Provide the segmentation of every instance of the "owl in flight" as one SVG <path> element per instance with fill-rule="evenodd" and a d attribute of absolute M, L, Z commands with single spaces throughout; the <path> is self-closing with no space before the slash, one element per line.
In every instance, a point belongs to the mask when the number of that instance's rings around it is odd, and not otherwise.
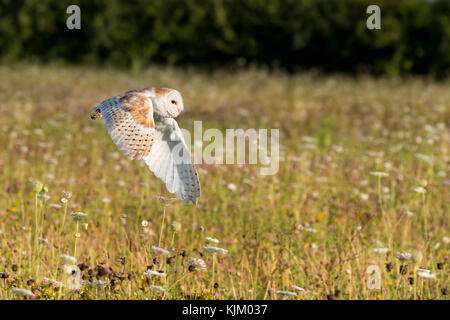
<path fill-rule="evenodd" d="M 192 163 L 190 153 L 183 138 L 182 133 L 175 119 L 184 109 L 181 94 L 173 89 L 152 87 L 140 90 L 132 90 L 104 101 L 93 109 L 95 113 L 90 117 L 94 119 L 103 118 L 106 124 L 107 129 L 113 141 L 122 152 L 131 159 L 135 158 L 144 160 L 152 172 L 165 183 L 168 191 L 175 194 L 189 205 L 189 201 L 196 205 L 200 194 L 200 185 L 196 168 Z"/>

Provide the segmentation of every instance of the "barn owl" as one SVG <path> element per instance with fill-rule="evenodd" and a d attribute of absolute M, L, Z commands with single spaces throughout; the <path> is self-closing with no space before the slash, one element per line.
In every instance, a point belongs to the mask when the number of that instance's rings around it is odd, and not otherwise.
<path fill-rule="evenodd" d="M 181 93 L 173 89 L 152 87 L 140 90 L 132 90 L 104 101 L 93 109 L 95 113 L 90 117 L 93 119 L 104 118 L 107 130 L 113 141 L 122 152 L 131 159 L 135 158 L 143 160 L 152 172 L 166 184 L 167 190 L 186 202 L 196 204 L 200 194 L 200 185 L 196 168 L 191 162 L 191 157 L 179 127 L 175 119 L 184 109 Z"/>

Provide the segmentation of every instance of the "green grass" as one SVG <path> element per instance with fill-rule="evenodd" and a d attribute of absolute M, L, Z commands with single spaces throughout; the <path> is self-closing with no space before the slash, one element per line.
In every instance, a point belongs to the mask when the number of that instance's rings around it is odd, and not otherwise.
<path fill-rule="evenodd" d="M 154 68 L 132 73 L 94 68 L 63 68 L 28 66 L 2 66 L 0 70 L 0 144 L 0 299 L 20 299 L 11 288 L 20 287 L 33 291 L 36 299 L 409 299 L 448 299 L 449 275 L 449 150 L 450 84 L 420 78 L 394 79 L 353 78 L 307 74 L 293 76 L 256 70 L 206 73 L 201 71 Z M 197 207 L 178 201 L 166 204 L 153 196 L 170 197 L 161 181 L 155 178 L 143 162 L 129 160 L 116 149 L 102 122 L 89 120 L 90 109 L 103 100 L 125 91 L 149 86 L 164 86 L 178 89 L 184 97 L 185 112 L 177 119 L 181 127 L 193 131 L 193 120 L 203 120 L 203 128 L 280 128 L 281 155 L 279 172 L 272 176 L 259 176 L 259 165 L 198 165 L 202 194 Z M 76 255 L 77 264 L 84 264 L 82 279 L 106 281 L 106 287 L 84 286 L 76 291 L 43 283 L 44 277 L 65 283 L 67 276 L 59 271 L 61 254 Z M 377 264 L 381 272 L 381 290 L 368 290 L 366 269 Z M 215 256 L 203 250 L 208 236 L 220 240 L 218 246 L 230 251 L 226 256 Z M 186 261 L 191 258 L 204 258 L 207 267 L 205 272 L 190 272 Z M 436 277 L 430 280 L 417 276 L 416 267 L 428 268 Z M 166 278 L 143 275 L 147 268 L 165 271 Z M 153 245 L 169 250 L 170 256 L 157 257 L 151 249 Z M 405 251 L 414 254 L 410 261 L 400 261 L 395 254 Z M 88 213 L 78 223 L 70 214 L 73 210 Z M 60 202 L 64 189 L 73 193 L 66 205 Z M 278 290 L 297 292 L 297 297 L 275 294 Z M 150 285 L 161 285 L 166 292 L 150 291 Z M 35 189 L 34 181 L 41 181 L 48 190 Z M 386 247 L 389 253 L 375 253 L 373 248 Z M 378 177 L 370 174 L 377 171 L 388 173 L 388 177 Z M 420 186 L 427 190 L 424 195 L 413 190 Z M 291 285 L 302 287 L 305 291 L 296 291 Z"/>

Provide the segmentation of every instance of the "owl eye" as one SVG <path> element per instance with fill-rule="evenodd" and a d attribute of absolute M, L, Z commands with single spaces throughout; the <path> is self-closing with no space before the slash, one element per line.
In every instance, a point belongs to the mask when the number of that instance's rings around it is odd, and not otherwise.
<path fill-rule="evenodd" d="M 178 102 L 174 100 L 171 100 L 172 105 L 173 104 L 178 105 Z"/>

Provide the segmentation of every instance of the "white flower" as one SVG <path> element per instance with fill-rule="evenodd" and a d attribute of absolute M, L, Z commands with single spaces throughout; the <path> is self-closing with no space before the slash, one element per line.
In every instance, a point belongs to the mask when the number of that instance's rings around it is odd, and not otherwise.
<path fill-rule="evenodd" d="M 375 253 L 386 253 L 390 251 L 388 248 L 382 247 L 380 248 L 373 248 L 372 252 L 373 251 Z"/>
<path fill-rule="evenodd" d="M 332 149 L 336 152 L 339 153 L 343 152 L 343 147 L 342 147 L 338 145 L 332 145 Z"/>
<path fill-rule="evenodd" d="M 51 198 L 48 194 L 39 194 L 38 193 L 37 198 L 41 199 L 48 200 Z"/>
<path fill-rule="evenodd" d="M 105 197 L 100 200 L 104 203 L 108 203 L 112 201 L 108 198 L 106 197 Z"/>
<path fill-rule="evenodd" d="M 154 291 L 165 292 L 165 289 L 164 288 L 160 286 L 153 285 L 148 287 L 150 291 Z"/>
<path fill-rule="evenodd" d="M 35 297 L 36 295 L 32 292 L 29 290 L 21 288 L 12 288 L 12 292 L 17 295 L 25 297 L 25 296 L 30 297 Z"/>
<path fill-rule="evenodd" d="M 236 185 L 232 183 L 229 183 L 227 187 L 228 189 L 232 191 L 236 191 L 237 189 Z"/>
<path fill-rule="evenodd" d="M 63 199 L 62 197 L 60 201 L 63 203 L 67 203 L 68 201 L 68 199 L 67 199 L 63 197 Z"/>
<path fill-rule="evenodd" d="M 415 214 L 411 211 L 407 210 L 403 213 L 407 216 L 411 217 Z"/>
<path fill-rule="evenodd" d="M 297 296 L 297 294 L 293 292 L 287 291 L 278 290 L 274 292 L 276 293 L 274 294 L 281 295 L 296 296 Z"/>
<path fill-rule="evenodd" d="M 219 243 L 219 240 L 211 237 L 206 237 L 205 239 L 206 241 L 216 243 L 216 244 Z"/>
<path fill-rule="evenodd" d="M 203 248 L 206 252 L 211 253 L 218 253 L 224 255 L 228 253 L 228 250 L 222 248 L 216 247 L 212 247 L 204 246 Z"/>
<path fill-rule="evenodd" d="M 193 258 L 188 260 L 188 266 L 190 271 L 202 271 L 206 270 L 206 264 L 203 259 L 195 258 Z"/>
<path fill-rule="evenodd" d="M 417 273 L 418 276 L 422 278 L 429 279 L 434 279 L 436 277 L 435 274 L 430 273 L 430 271 L 428 270 L 424 271 L 421 271 Z"/>
<path fill-rule="evenodd" d="M 154 252 L 155 254 L 160 255 L 167 255 L 171 253 L 169 251 L 162 248 L 156 247 L 157 246 L 152 246 L 151 248 Z"/>
<path fill-rule="evenodd" d="M 405 252 L 397 252 L 396 255 L 397 258 L 402 261 L 408 261 L 412 260 L 413 256 L 411 253 Z"/>
<path fill-rule="evenodd" d="M 376 239 L 372 239 L 370 240 L 371 244 L 372 244 L 377 247 L 382 247 L 384 246 L 383 242 L 379 241 L 381 240 Z"/>
<path fill-rule="evenodd" d="M 87 214 L 82 212 L 71 212 L 71 214 L 70 215 L 76 219 L 79 219 L 87 217 Z"/>
<path fill-rule="evenodd" d="M 160 272 L 152 270 L 146 270 L 148 271 L 144 272 L 144 276 L 149 276 L 154 275 L 152 276 L 166 277 L 166 273 L 162 272 Z"/>
<path fill-rule="evenodd" d="M 379 177 L 388 177 L 389 175 L 388 173 L 379 171 L 373 171 L 369 173 L 371 174 L 370 175 L 376 176 Z"/>
<path fill-rule="evenodd" d="M 303 225 L 299 225 L 297 228 L 300 230 L 304 230 L 304 231 L 312 233 L 316 233 L 317 231 L 316 229 L 302 226 Z"/>
<path fill-rule="evenodd" d="M 77 260 L 75 257 L 65 254 L 61 254 L 60 256 L 60 260 L 64 263 L 70 263 L 75 264 Z"/>
<path fill-rule="evenodd" d="M 144 228 L 148 226 L 149 224 L 150 223 L 146 220 L 143 220 L 141 223 L 141 224 Z"/>
<path fill-rule="evenodd" d="M 430 164 L 432 163 L 432 158 L 429 156 L 423 154 L 417 153 L 415 154 L 415 158 L 422 160 L 425 162 L 426 162 Z"/>
<path fill-rule="evenodd" d="M 450 238 L 445 236 L 442 238 L 442 241 L 446 244 L 450 243 Z"/>
<path fill-rule="evenodd" d="M 363 201 L 367 201 L 369 199 L 369 195 L 365 193 L 360 193 L 359 195 L 361 200 Z"/>
<path fill-rule="evenodd" d="M 63 207 L 59 204 L 53 203 L 48 206 L 52 208 L 59 209 Z"/>
<path fill-rule="evenodd" d="M 426 194 L 427 190 L 426 192 L 426 189 L 420 186 L 415 188 L 414 187 L 414 191 L 421 194 Z"/>
<path fill-rule="evenodd" d="M 297 291 L 303 292 L 306 291 L 305 289 L 295 285 L 291 285 L 291 288 Z"/>

